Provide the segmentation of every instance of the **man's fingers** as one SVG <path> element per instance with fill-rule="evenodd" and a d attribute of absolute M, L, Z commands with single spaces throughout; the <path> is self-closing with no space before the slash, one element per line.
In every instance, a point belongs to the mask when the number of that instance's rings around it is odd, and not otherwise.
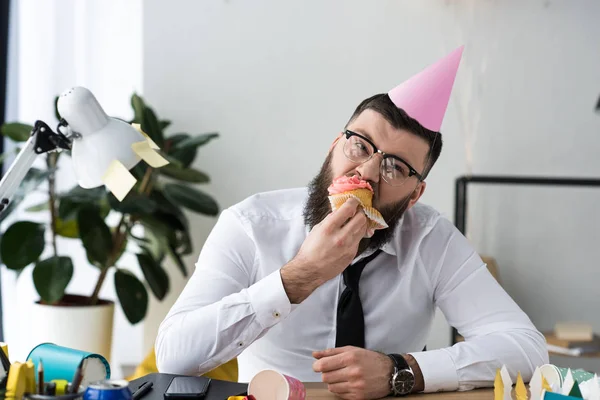
<path fill-rule="evenodd" d="M 322 373 L 328 372 L 340 369 L 345 367 L 345 358 L 344 354 L 335 354 L 337 355 L 323 357 L 319 359 L 313 363 L 313 371 Z"/>
<path fill-rule="evenodd" d="M 352 218 L 356 213 L 358 205 L 360 204 L 359 201 L 354 198 L 349 198 L 343 205 L 330 215 L 328 219 L 328 223 L 338 228 L 344 225 L 348 219 Z"/>
<path fill-rule="evenodd" d="M 338 394 L 343 394 L 348 393 L 352 390 L 351 389 L 349 385 L 349 382 L 342 382 L 338 383 L 328 384 L 328 390 L 333 393 Z"/>
<path fill-rule="evenodd" d="M 330 384 L 339 383 L 343 382 L 350 381 L 348 367 L 343 368 L 332 371 L 322 373 L 322 382 Z"/>
<path fill-rule="evenodd" d="M 367 226 L 367 219 L 366 215 L 362 212 L 357 212 L 347 224 L 342 228 L 341 233 L 342 236 L 347 237 L 361 238 L 365 235 Z"/>
<path fill-rule="evenodd" d="M 346 351 L 347 351 L 346 347 L 337 347 L 335 348 L 331 348 L 317 351 L 313 351 L 313 357 L 319 359 L 323 357 L 334 356 L 332 355 L 340 354 Z"/>

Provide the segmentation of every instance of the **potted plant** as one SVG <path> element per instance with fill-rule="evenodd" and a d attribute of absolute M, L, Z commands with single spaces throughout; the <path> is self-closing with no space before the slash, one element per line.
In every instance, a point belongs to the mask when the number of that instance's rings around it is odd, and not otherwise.
<path fill-rule="evenodd" d="M 46 154 L 46 169 L 32 168 L 27 174 L 9 206 L 0 216 L 1 223 L 27 195 L 47 182 L 46 201 L 25 209 L 24 217 L 3 228 L 0 244 L 0 257 L 5 267 L 18 272 L 33 265 L 33 281 L 40 298 L 33 307 L 33 319 L 42 327 L 38 341 L 49 341 L 62 345 L 98 353 L 109 358 L 112 341 L 113 302 L 98 298 L 109 272 L 114 271 L 113 282 L 119 303 L 128 321 L 133 325 L 144 319 L 148 305 L 147 286 L 157 299 L 162 300 L 169 291 L 169 277 L 163 265 L 168 258 L 173 261 L 183 275 L 188 276 L 182 257 L 193 252 L 188 219 L 183 209 L 215 217 L 220 210 L 214 199 L 191 185 L 209 182 L 208 175 L 191 167 L 199 148 L 218 136 L 215 132 L 192 136 L 184 132 L 168 136 L 163 133 L 171 122 L 160 120 L 140 96 L 134 94 L 130 100 L 135 114 L 132 123 L 141 124 L 141 128 L 161 149 L 161 154 L 171 163 L 155 170 L 142 161 L 131 171 L 137 179 L 137 184 L 121 203 L 104 187 L 86 189 L 76 186 L 65 192 L 58 193 L 56 189 L 57 160 L 68 152 Z M 88 262 L 98 268 L 98 277 L 93 292 L 84 295 L 65 292 L 76 265 L 67 252 L 58 250 L 56 237 L 63 237 L 78 242 L 85 250 Z M 20 123 L 6 123 L 1 128 L 2 134 L 16 143 L 27 141 L 33 127 Z M 144 278 L 145 283 L 119 262 L 126 251 L 134 253 Z M 26 216 L 31 213 L 46 213 L 49 223 L 31 222 Z M 51 246 L 50 257 L 41 257 L 47 246 Z M 119 221 L 109 225 L 108 219 L 115 220 Z"/>

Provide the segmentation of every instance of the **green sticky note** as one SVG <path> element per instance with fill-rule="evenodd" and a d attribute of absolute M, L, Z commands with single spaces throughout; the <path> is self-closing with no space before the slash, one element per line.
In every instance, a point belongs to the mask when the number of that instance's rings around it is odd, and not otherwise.
<path fill-rule="evenodd" d="M 575 381 L 573 386 L 570 392 L 569 391 L 569 396 L 583 399 L 582 393 L 581 393 L 579 385 L 577 381 Z"/>

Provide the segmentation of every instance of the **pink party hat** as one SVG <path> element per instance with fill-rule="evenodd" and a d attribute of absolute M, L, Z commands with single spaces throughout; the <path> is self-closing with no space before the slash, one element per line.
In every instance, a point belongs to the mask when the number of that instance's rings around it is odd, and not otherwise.
<path fill-rule="evenodd" d="M 451 92 L 463 51 L 465 46 L 461 46 L 448 55 L 399 85 L 388 92 L 388 96 L 396 106 L 403 109 L 410 116 L 415 119 L 426 128 L 433 131 L 439 131 L 447 108 Z"/>

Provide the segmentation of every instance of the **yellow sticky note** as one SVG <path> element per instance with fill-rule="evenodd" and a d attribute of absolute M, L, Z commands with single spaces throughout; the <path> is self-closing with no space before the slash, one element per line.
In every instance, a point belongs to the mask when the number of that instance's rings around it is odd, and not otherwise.
<path fill-rule="evenodd" d="M 552 390 L 548 382 L 545 377 L 542 376 L 542 388 L 548 392 L 552 392 Z"/>
<path fill-rule="evenodd" d="M 15 362 L 11 364 L 8 374 L 8 377 L 6 389 L 6 397 L 21 399 L 23 395 L 27 389 L 27 382 L 26 371 L 27 367 L 23 363 Z"/>
<path fill-rule="evenodd" d="M 29 360 L 25 363 L 24 370 L 25 368 L 26 378 L 26 391 L 30 393 L 35 393 L 36 389 L 35 368 L 35 366 L 31 360 Z"/>
<path fill-rule="evenodd" d="M 159 149 L 159 146 L 151 139 L 149 135 L 144 132 L 141 128 L 141 125 L 136 123 L 132 123 L 131 125 L 143 135 L 149 143 L 151 148 L 157 150 Z"/>
<path fill-rule="evenodd" d="M 113 160 L 102 178 L 102 181 L 118 200 L 122 201 L 124 197 L 128 194 L 135 184 L 137 180 L 119 160 Z"/>
<path fill-rule="evenodd" d="M 140 157 L 148 164 L 152 167 L 157 168 L 161 167 L 170 163 L 164 158 L 154 149 L 153 149 L 148 141 L 142 141 L 131 144 L 131 146 L 134 152 Z"/>
<path fill-rule="evenodd" d="M 8 344 L 4 342 L 0 342 L 0 347 L 2 351 L 3 351 L 6 356 L 6 358 L 9 358 L 8 348 Z"/>
<path fill-rule="evenodd" d="M 504 398 L 504 384 L 501 377 L 500 370 L 501 369 L 497 369 L 497 370 L 494 382 L 494 399 L 497 400 L 503 400 Z"/>
<path fill-rule="evenodd" d="M 523 380 L 520 372 L 518 374 L 517 381 L 515 389 L 515 394 L 516 400 L 528 400 L 527 390 Z"/>

